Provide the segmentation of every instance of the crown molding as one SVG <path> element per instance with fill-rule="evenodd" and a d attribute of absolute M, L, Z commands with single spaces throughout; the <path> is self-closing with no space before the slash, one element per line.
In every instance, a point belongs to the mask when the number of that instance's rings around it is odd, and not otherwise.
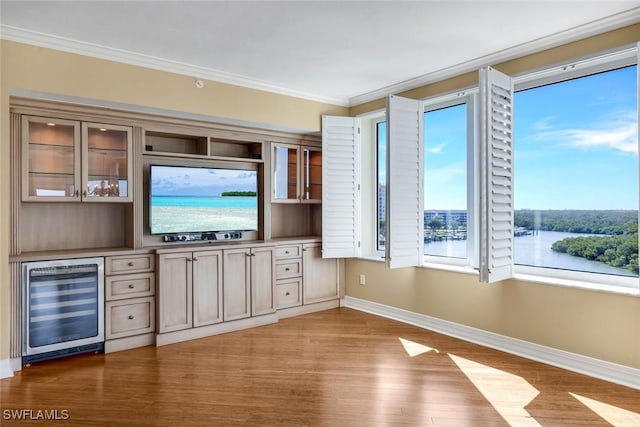
<path fill-rule="evenodd" d="M 565 44 L 609 31 L 617 29 L 640 22 L 640 6 L 624 12 L 564 31 L 556 33 L 491 54 L 433 72 L 357 96 L 349 98 L 349 103 L 352 107 L 392 95 L 440 81 L 461 74 L 476 71 L 482 67 L 494 65 Z"/>
<path fill-rule="evenodd" d="M 297 98 L 334 105 L 349 107 L 348 99 L 327 97 L 287 88 L 279 85 L 245 76 L 156 57 L 123 50 L 63 37 L 56 36 L 6 25 L 0 25 L 0 39 L 32 45 L 112 61 L 199 78 Z"/>

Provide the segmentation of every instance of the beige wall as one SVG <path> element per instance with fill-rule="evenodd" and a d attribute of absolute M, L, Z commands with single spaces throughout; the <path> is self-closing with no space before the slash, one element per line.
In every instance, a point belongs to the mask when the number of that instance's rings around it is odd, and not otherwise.
<path fill-rule="evenodd" d="M 6 41 L 0 41 L 1 76 L 0 195 L 0 361 L 9 357 L 9 272 L 8 267 L 9 221 L 9 89 L 18 89 L 171 110 L 267 124 L 273 126 L 319 132 L 322 114 L 348 115 L 348 108 L 279 95 L 236 86 L 207 81 L 203 89 L 196 88 L 192 77 L 159 71 Z"/>
<path fill-rule="evenodd" d="M 346 295 L 371 301 L 454 322 L 519 339 L 640 369 L 640 298 L 615 294 L 512 280 L 490 285 L 478 283 L 477 276 L 424 268 L 386 269 L 383 263 L 363 260 L 348 260 L 346 264 Z M 632 26 L 501 64 L 495 64 L 496 68 L 511 74 L 521 73 L 575 58 L 637 42 L 640 38 L 640 24 Z M 419 99 L 477 84 L 477 71 L 406 92 L 402 96 Z M 352 116 L 385 107 L 384 99 L 351 108 Z M 366 286 L 359 286 L 359 274 L 366 274 Z"/>

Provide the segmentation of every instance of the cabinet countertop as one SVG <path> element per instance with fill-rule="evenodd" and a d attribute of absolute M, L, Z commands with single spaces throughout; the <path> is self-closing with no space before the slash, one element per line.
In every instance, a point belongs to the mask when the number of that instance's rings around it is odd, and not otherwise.
<path fill-rule="evenodd" d="M 268 240 L 240 241 L 213 241 L 186 243 L 170 244 L 159 246 L 147 247 L 139 249 L 125 248 L 96 248 L 30 252 L 25 252 L 19 255 L 9 257 L 9 262 L 22 262 L 91 257 L 104 256 L 141 255 L 152 253 L 166 253 L 184 251 L 231 249 L 246 246 L 274 246 L 290 244 L 316 243 L 321 241 L 321 237 L 317 236 L 297 236 L 291 237 L 274 238 Z"/>

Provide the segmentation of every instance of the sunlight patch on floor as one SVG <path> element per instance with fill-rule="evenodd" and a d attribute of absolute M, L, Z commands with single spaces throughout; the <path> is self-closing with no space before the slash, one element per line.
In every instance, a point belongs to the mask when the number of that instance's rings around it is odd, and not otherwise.
<path fill-rule="evenodd" d="M 414 357 L 431 351 L 438 353 L 438 350 L 412 341 L 401 338 L 398 338 L 406 351 L 410 357 Z"/>
<path fill-rule="evenodd" d="M 521 377 L 451 354 L 448 355 L 474 385 L 501 416 L 512 426 L 541 426 L 524 408 L 539 394 L 538 390 Z"/>
<path fill-rule="evenodd" d="M 624 409 L 596 400 L 592 399 L 573 393 L 569 392 L 570 395 L 575 398 L 594 412 L 599 416 L 614 426 L 626 427 L 627 426 L 640 426 L 640 414 Z"/>

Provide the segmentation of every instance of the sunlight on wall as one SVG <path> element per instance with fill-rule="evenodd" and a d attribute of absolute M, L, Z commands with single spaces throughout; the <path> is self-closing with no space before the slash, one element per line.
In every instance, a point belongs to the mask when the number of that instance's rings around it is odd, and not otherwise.
<path fill-rule="evenodd" d="M 511 425 L 524 426 L 541 426 L 524 408 L 539 394 L 538 390 L 521 377 L 450 354 L 449 356 L 459 368 L 503 418 Z"/>
<path fill-rule="evenodd" d="M 575 398 L 594 412 L 599 416 L 614 426 L 640 426 L 640 414 L 635 413 L 627 410 L 570 392 L 570 395 Z"/>
<path fill-rule="evenodd" d="M 432 348 L 415 342 L 401 338 L 399 339 L 405 350 L 411 358 L 431 351 L 438 353 L 440 352 L 436 349 Z"/>

